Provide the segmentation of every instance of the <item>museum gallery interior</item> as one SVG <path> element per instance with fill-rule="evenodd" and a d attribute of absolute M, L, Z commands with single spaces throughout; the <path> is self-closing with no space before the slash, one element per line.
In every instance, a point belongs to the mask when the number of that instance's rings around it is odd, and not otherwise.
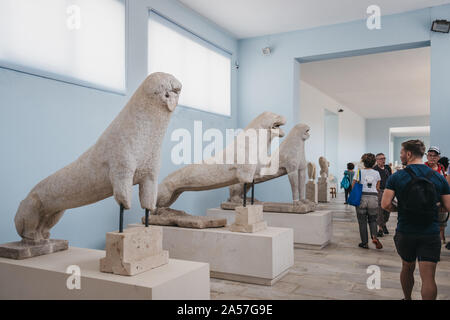
<path fill-rule="evenodd" d="M 450 0 L 311 1 L 307 0 L 1 0 L 0 5 L 0 124 L 2 213 L 0 217 L 0 300 L 44 299 L 252 300 L 353 300 L 450 299 L 450 229 L 447 224 L 450 199 L 448 165 L 450 154 L 450 91 L 447 84 L 450 71 Z M 429 222 L 408 220 L 419 211 L 432 216 Z"/>

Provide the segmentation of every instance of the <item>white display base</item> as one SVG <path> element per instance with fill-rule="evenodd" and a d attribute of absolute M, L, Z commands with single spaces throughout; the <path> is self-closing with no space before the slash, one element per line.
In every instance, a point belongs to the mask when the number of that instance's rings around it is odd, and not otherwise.
<path fill-rule="evenodd" d="M 270 227 L 292 228 L 294 232 L 294 244 L 296 248 L 321 249 L 330 243 L 332 235 L 332 211 L 315 211 L 310 213 L 302 214 L 284 213 L 264 212 L 263 217 Z M 227 223 L 230 224 L 234 222 L 235 212 L 232 210 L 224 210 L 219 208 L 207 209 L 207 216 L 227 219 Z"/>
<path fill-rule="evenodd" d="M 265 285 L 272 285 L 282 277 L 294 263 L 293 240 L 293 233 L 292 229 L 270 227 L 265 230 L 252 233 L 232 232 L 226 228 L 195 229 L 165 226 L 163 230 L 163 249 L 169 251 L 170 257 L 210 263 L 211 277 L 216 278 Z"/>
<path fill-rule="evenodd" d="M 105 251 L 71 247 L 67 250 L 24 260 L 14 260 L 0 257 L 0 299 L 150 299 L 154 300 L 167 299 L 210 299 L 209 267 L 207 263 L 202 263 L 172 259 L 165 265 L 134 276 L 123 276 L 99 272 L 99 260 L 105 256 Z M 79 266 L 81 273 L 80 283 L 81 289 L 67 289 L 67 283 L 69 278 L 73 275 L 65 273 L 69 266 Z"/>

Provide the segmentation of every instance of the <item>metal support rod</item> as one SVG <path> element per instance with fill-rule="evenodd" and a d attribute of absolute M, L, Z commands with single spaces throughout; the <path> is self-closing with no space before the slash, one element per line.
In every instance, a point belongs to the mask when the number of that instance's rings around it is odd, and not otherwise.
<path fill-rule="evenodd" d="M 149 223 L 149 210 L 147 209 L 145 209 L 145 227 L 148 227 Z"/>
<path fill-rule="evenodd" d="M 123 222 L 124 208 L 123 204 L 120 204 L 120 210 L 119 227 L 119 233 L 123 233 Z"/>
<path fill-rule="evenodd" d="M 255 204 L 254 203 L 254 196 L 255 190 L 254 191 L 255 187 L 254 179 L 252 183 L 251 199 L 251 205 Z"/>
<path fill-rule="evenodd" d="M 149 210 L 147 209 L 145 209 L 145 226 L 147 229 L 148 225 L 148 220 Z"/>
<path fill-rule="evenodd" d="M 243 207 L 246 207 L 247 193 L 247 185 L 248 184 L 244 183 L 244 188 L 243 203 Z"/>

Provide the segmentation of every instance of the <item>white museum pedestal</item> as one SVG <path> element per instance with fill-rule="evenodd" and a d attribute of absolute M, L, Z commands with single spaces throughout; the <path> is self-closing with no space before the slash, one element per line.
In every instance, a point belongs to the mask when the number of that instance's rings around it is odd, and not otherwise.
<path fill-rule="evenodd" d="M 293 233 L 292 229 L 270 227 L 265 230 L 252 233 L 232 232 L 226 228 L 216 228 L 198 229 L 163 226 L 163 249 L 168 251 L 171 258 L 210 263 L 211 277 L 216 278 L 265 285 L 272 285 L 282 277 L 294 263 L 293 242 Z"/>
<path fill-rule="evenodd" d="M 202 263 L 172 259 L 165 265 L 134 276 L 124 276 L 99 272 L 100 258 L 105 257 L 105 251 L 72 247 L 67 250 L 23 260 L 0 258 L 0 299 L 146 299 L 150 300 L 171 299 L 210 299 L 209 267 L 207 263 Z M 80 289 L 68 290 L 67 285 L 69 277 L 73 276 L 65 272 L 69 266 L 78 266 L 81 272 Z"/>
<path fill-rule="evenodd" d="M 331 241 L 332 233 L 332 212 L 327 210 L 325 211 L 316 211 L 304 214 L 283 213 L 265 212 L 263 213 L 263 217 L 270 227 L 292 228 L 294 233 L 294 245 L 296 248 L 319 249 L 323 248 Z M 226 218 L 228 224 L 234 223 L 235 213 L 233 210 L 224 210 L 219 208 L 207 209 L 207 216 L 222 218 Z"/>

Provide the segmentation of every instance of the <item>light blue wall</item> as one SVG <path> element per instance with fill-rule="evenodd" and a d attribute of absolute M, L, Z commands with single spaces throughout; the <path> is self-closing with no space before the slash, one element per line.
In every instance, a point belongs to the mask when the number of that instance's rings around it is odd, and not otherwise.
<path fill-rule="evenodd" d="M 431 99 L 430 132 L 432 145 L 439 145 L 443 154 L 450 154 L 450 127 L 449 123 L 450 117 L 450 93 L 449 86 L 450 64 L 450 34 L 431 33 Z M 432 20 L 439 19 L 443 19 L 450 20 L 450 5 L 445 6 L 435 7 L 431 9 Z"/>
<path fill-rule="evenodd" d="M 239 55 L 240 61 L 238 106 L 239 104 L 239 124 L 242 125 L 265 109 L 276 110 L 291 119 L 291 127 L 295 119 L 298 97 L 298 82 L 294 83 L 294 79 L 298 78 L 297 71 L 301 69 L 295 59 L 308 60 L 313 56 L 326 55 L 330 58 L 349 52 L 360 53 L 372 48 L 389 47 L 430 41 L 430 11 L 427 9 L 403 14 L 383 17 L 381 30 L 368 30 L 365 20 L 286 33 L 270 36 L 270 42 L 274 52 L 269 56 L 263 56 L 260 49 L 267 46 L 268 37 L 259 37 L 239 40 Z"/>
<path fill-rule="evenodd" d="M 429 116 L 418 116 L 414 117 L 404 117 L 388 118 L 370 119 L 366 119 L 366 151 L 376 154 L 381 152 L 388 156 L 389 154 L 390 133 L 389 129 L 393 127 L 406 127 L 429 126 Z"/>
<path fill-rule="evenodd" d="M 125 96 L 109 93 L 17 72 L 0 68 L 0 145 L 2 152 L 0 171 L 1 182 L 0 189 L 2 204 L 0 219 L 0 243 L 19 239 L 14 227 L 13 219 L 20 201 L 24 198 L 36 183 L 74 160 L 93 144 L 126 103 L 134 91 L 146 76 L 147 64 L 147 25 L 148 9 L 154 9 L 208 40 L 233 53 L 233 63 L 237 56 L 237 40 L 203 18 L 173 0 L 128 0 L 127 63 L 128 90 Z M 110 198 L 94 204 L 76 209 L 67 210 L 63 218 L 52 230 L 52 238 L 68 239 L 71 245 L 92 248 L 104 248 L 105 233 L 118 229 L 118 205 Z M 170 159 L 170 151 L 175 142 L 170 142 L 170 133 L 177 128 L 187 128 L 192 132 L 193 120 L 202 120 L 204 130 L 212 127 L 220 129 L 235 128 L 237 124 L 237 79 L 236 72 L 232 70 L 232 117 L 229 118 L 178 107 L 172 118 L 164 142 L 160 180 L 176 169 Z M 216 206 L 227 197 L 226 189 L 205 192 L 187 193 L 176 202 L 174 208 L 182 209 L 194 214 L 205 214 L 205 209 Z M 137 222 L 143 214 L 138 201 L 137 188 L 134 188 L 132 210 L 126 211 L 125 223 Z"/>
<path fill-rule="evenodd" d="M 239 55 L 240 61 L 238 103 L 238 121 L 241 126 L 265 109 L 280 113 L 288 117 L 289 121 L 288 129 L 297 122 L 302 120 L 299 116 L 299 88 L 298 81 L 301 65 L 296 61 L 305 61 L 386 51 L 426 46 L 431 44 L 432 59 L 431 63 L 432 95 L 431 103 L 432 125 L 431 137 L 432 143 L 440 143 L 446 152 L 450 152 L 449 129 L 445 123 L 450 117 L 450 109 L 448 105 L 450 98 L 447 77 L 450 72 L 450 35 L 433 35 L 430 30 L 432 18 L 450 18 L 450 5 L 431 8 L 382 17 L 382 30 L 368 30 L 364 20 L 291 32 L 263 37 L 250 38 L 239 41 Z M 287 179 L 281 178 L 257 187 L 257 196 L 266 200 L 289 201 L 291 196 Z M 274 52 L 269 56 L 262 56 L 261 48 L 266 47 L 269 40 Z"/>

